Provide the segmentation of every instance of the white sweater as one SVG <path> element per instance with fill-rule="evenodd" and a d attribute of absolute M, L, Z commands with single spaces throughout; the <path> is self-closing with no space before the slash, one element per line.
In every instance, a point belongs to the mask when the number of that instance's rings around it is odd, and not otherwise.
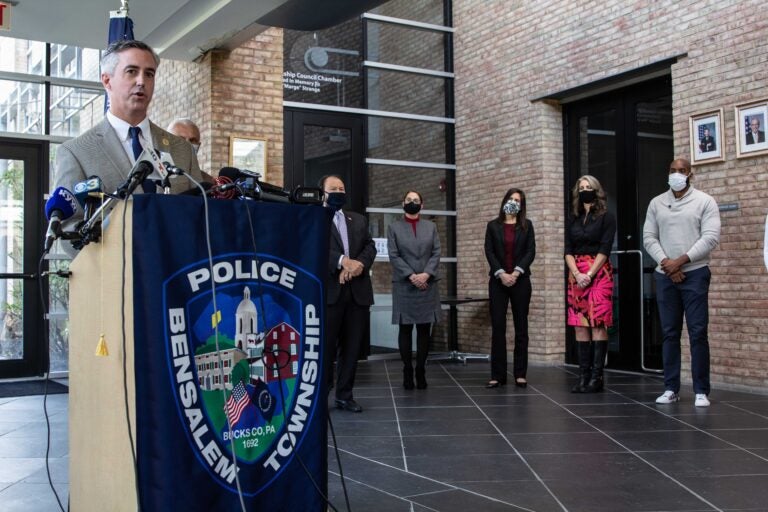
<path fill-rule="evenodd" d="M 674 259 L 684 254 L 688 255 L 690 262 L 682 266 L 682 271 L 686 272 L 708 265 L 711 252 L 719 242 L 721 224 L 718 207 L 713 197 L 692 187 L 681 197 L 677 199 L 671 189 L 656 197 L 649 204 L 643 231 L 644 248 L 658 264 L 665 258 Z M 661 273 L 660 265 L 655 269 Z"/>

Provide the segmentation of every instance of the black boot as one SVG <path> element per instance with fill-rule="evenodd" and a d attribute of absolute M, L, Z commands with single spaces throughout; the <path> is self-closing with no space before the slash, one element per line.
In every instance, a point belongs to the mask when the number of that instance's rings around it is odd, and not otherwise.
<path fill-rule="evenodd" d="M 412 366 L 408 365 L 404 365 L 403 372 L 403 385 L 404 389 L 409 390 L 414 390 L 414 377 L 413 370 Z"/>
<path fill-rule="evenodd" d="M 586 393 L 595 393 L 603 390 L 604 386 L 603 372 L 607 350 L 607 340 L 599 340 L 594 342 L 594 354 L 591 378 L 586 388 Z"/>
<path fill-rule="evenodd" d="M 592 364 L 591 343 L 587 341 L 577 341 L 579 361 L 580 375 L 579 381 L 571 388 L 571 393 L 585 393 L 592 373 Z"/>
<path fill-rule="evenodd" d="M 417 348 L 416 369 L 415 373 L 416 379 L 416 385 L 417 389 L 423 389 L 427 388 L 427 383 L 425 377 L 425 367 L 428 354 L 430 338 L 429 330 L 430 326 L 429 324 L 419 324 L 417 327 Z"/>
<path fill-rule="evenodd" d="M 407 326 L 401 325 L 398 340 L 398 347 L 404 367 L 403 368 L 403 386 L 406 390 L 410 390 L 414 389 L 412 358 L 412 347 L 411 326 Z"/>

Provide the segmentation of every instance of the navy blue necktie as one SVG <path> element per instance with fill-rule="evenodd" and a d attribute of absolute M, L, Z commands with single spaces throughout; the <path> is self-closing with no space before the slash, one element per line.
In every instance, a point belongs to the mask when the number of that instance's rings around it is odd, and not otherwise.
<path fill-rule="evenodd" d="M 141 128 L 137 127 L 130 127 L 128 132 L 131 139 L 131 143 L 134 159 L 137 161 L 143 150 L 140 140 Z M 156 193 L 156 186 L 152 180 L 146 179 L 142 183 L 142 188 L 145 193 Z"/>

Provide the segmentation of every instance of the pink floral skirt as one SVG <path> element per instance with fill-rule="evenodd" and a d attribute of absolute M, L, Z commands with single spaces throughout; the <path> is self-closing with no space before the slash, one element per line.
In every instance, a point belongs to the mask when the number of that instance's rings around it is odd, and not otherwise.
<path fill-rule="evenodd" d="M 568 280 L 567 325 L 585 327 L 611 327 L 613 323 L 613 270 L 610 262 L 606 261 L 594 276 L 590 285 L 583 289 L 578 287 L 575 278 L 571 275 Z M 577 267 L 581 273 L 587 273 L 595 259 L 592 255 L 576 255 L 575 259 Z"/>

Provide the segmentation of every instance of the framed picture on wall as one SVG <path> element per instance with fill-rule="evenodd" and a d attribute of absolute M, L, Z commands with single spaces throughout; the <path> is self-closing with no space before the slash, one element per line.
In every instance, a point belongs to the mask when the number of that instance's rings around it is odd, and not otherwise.
<path fill-rule="evenodd" d="M 766 139 L 765 127 L 768 122 L 768 100 L 764 99 L 759 101 L 735 106 L 735 120 L 736 140 L 737 158 L 750 157 L 759 155 L 768 154 L 768 142 Z"/>
<path fill-rule="evenodd" d="M 267 149 L 267 142 L 265 139 L 237 136 L 230 136 L 229 165 L 240 169 L 246 169 L 260 174 L 262 181 L 267 181 L 266 173 L 267 169 L 266 165 Z"/>
<path fill-rule="evenodd" d="M 689 125 L 691 164 L 695 165 L 707 163 L 724 161 L 723 134 L 722 126 L 723 110 L 721 109 L 691 116 L 689 119 Z"/>

